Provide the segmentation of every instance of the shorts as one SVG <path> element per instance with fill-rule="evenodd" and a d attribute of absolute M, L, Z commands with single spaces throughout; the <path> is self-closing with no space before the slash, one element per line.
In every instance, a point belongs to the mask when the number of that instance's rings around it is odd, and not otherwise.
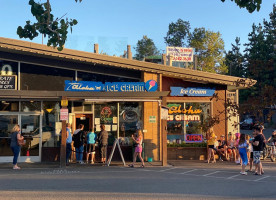
<path fill-rule="evenodd" d="M 86 147 L 86 152 L 88 153 L 95 152 L 95 144 L 87 144 Z"/>
<path fill-rule="evenodd" d="M 255 164 L 259 164 L 260 162 L 261 151 L 253 151 L 253 163 Z"/>
<path fill-rule="evenodd" d="M 250 152 L 250 158 L 253 159 L 253 152 Z"/>
<path fill-rule="evenodd" d="M 100 157 L 102 158 L 106 158 L 107 150 L 107 145 L 100 145 Z"/>
<path fill-rule="evenodd" d="M 214 145 L 208 145 L 208 148 L 210 148 L 216 151 L 217 151 L 217 150 Z"/>

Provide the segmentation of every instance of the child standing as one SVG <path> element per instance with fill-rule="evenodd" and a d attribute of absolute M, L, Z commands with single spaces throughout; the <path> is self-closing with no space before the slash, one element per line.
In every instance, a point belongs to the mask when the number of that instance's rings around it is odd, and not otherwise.
<path fill-rule="evenodd" d="M 96 135 L 93 131 L 93 129 L 90 129 L 89 133 L 87 135 L 87 148 L 86 163 L 88 163 L 89 157 L 90 154 L 91 156 L 91 164 L 94 164 L 95 160 L 95 149 Z"/>
<path fill-rule="evenodd" d="M 240 137 L 238 145 L 239 150 L 239 154 L 242 161 L 242 168 L 240 173 L 243 175 L 247 175 L 247 172 L 245 172 L 245 168 L 248 163 L 247 152 L 248 144 L 245 138 L 245 134 L 241 134 Z"/>

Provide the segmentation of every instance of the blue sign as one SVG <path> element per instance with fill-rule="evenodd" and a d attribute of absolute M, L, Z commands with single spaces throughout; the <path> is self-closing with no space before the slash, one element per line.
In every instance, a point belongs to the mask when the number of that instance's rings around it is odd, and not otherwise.
<path fill-rule="evenodd" d="M 152 92 L 157 91 L 158 87 L 158 85 L 156 81 L 152 80 L 148 80 L 145 84 L 145 87 L 148 92 Z"/>
<path fill-rule="evenodd" d="M 152 80 L 145 82 L 147 83 L 141 82 L 107 82 L 104 84 L 100 82 L 80 81 L 70 81 L 66 80 L 65 83 L 65 91 L 78 91 L 99 92 L 145 92 L 146 88 L 148 92 L 152 92 L 156 91 L 158 87 L 156 82 Z"/>
<path fill-rule="evenodd" d="M 171 96 L 213 96 L 215 92 L 215 89 L 213 88 L 191 88 L 175 87 L 170 87 L 171 91 L 170 97 Z"/>

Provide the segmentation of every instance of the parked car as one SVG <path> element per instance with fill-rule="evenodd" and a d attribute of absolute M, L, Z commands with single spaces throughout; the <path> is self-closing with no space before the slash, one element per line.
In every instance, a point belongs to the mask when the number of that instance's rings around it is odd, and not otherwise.
<path fill-rule="evenodd" d="M 248 129 L 252 130 L 255 123 L 254 119 L 252 118 L 248 118 L 246 119 L 242 122 L 240 124 L 240 128 L 243 129 Z"/>

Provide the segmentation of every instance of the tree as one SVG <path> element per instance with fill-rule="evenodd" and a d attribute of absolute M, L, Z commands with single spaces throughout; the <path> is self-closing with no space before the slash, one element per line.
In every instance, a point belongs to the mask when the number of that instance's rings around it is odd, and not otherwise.
<path fill-rule="evenodd" d="M 54 19 L 54 15 L 51 12 L 51 7 L 50 0 L 44 3 L 37 3 L 33 0 L 29 0 L 29 4 L 31 7 L 31 11 L 32 15 L 36 18 L 37 22 L 31 23 L 28 19 L 24 28 L 20 26 L 17 29 L 17 33 L 20 38 L 27 38 L 31 40 L 39 35 L 40 32 L 44 37 L 48 36 L 48 40 L 47 45 L 49 46 L 58 47 L 57 49 L 61 51 L 66 41 L 69 27 L 72 33 L 72 27 L 78 23 L 77 20 L 73 19 L 68 20 L 68 18 L 64 19 L 63 18 L 66 14 L 59 18 Z M 81 2 L 83 0 L 74 0 L 77 2 Z"/>
<path fill-rule="evenodd" d="M 243 96 L 242 102 L 243 104 L 244 112 L 254 112 L 253 114 L 257 116 L 262 116 L 264 109 L 276 104 L 276 50 L 275 46 L 276 42 L 276 5 L 274 4 L 272 13 L 270 13 L 270 21 L 264 20 L 263 25 L 261 24 L 257 25 L 253 24 L 252 31 L 249 35 L 249 43 L 246 44 L 245 56 L 246 60 L 247 73 L 247 77 L 257 80 L 257 84 L 253 87 L 247 90 L 246 89 L 247 94 Z M 270 111 L 268 118 L 272 113 Z"/>
<path fill-rule="evenodd" d="M 165 38 L 164 36 L 165 42 L 168 46 L 183 47 L 187 45 L 188 44 L 188 40 L 190 33 L 190 23 L 187 21 L 183 21 L 182 19 L 178 19 L 176 23 L 173 23 L 173 22 L 169 24 L 169 29 Z"/>
<path fill-rule="evenodd" d="M 206 28 L 195 28 L 189 39 L 190 44 L 190 48 L 191 47 L 195 48 L 195 53 L 198 57 L 198 68 L 204 71 L 215 73 L 219 73 L 223 74 L 227 73 L 228 69 L 226 65 L 225 66 L 224 49 L 224 42 L 219 32 L 214 32 L 207 30 L 204 29 Z"/>
<path fill-rule="evenodd" d="M 250 14 L 251 13 L 255 11 L 255 10 L 259 11 L 260 9 L 260 5 L 261 7 L 262 0 L 232 0 L 230 1 L 235 1 L 236 4 L 241 8 L 246 8 Z M 225 0 L 220 0 L 223 2 L 225 2 Z"/>
<path fill-rule="evenodd" d="M 145 34 L 141 40 L 138 40 L 137 45 L 135 48 L 136 52 L 135 58 L 138 60 L 142 60 L 146 57 L 149 56 L 158 55 L 159 53 L 159 52 L 156 47 L 152 39 L 148 38 Z"/>
<path fill-rule="evenodd" d="M 228 51 L 225 58 L 225 64 L 228 66 L 229 70 L 227 74 L 231 76 L 244 77 L 246 77 L 245 76 L 244 57 L 240 51 L 240 38 L 236 36 L 235 43 L 236 44 L 232 44 L 232 50 Z"/>

